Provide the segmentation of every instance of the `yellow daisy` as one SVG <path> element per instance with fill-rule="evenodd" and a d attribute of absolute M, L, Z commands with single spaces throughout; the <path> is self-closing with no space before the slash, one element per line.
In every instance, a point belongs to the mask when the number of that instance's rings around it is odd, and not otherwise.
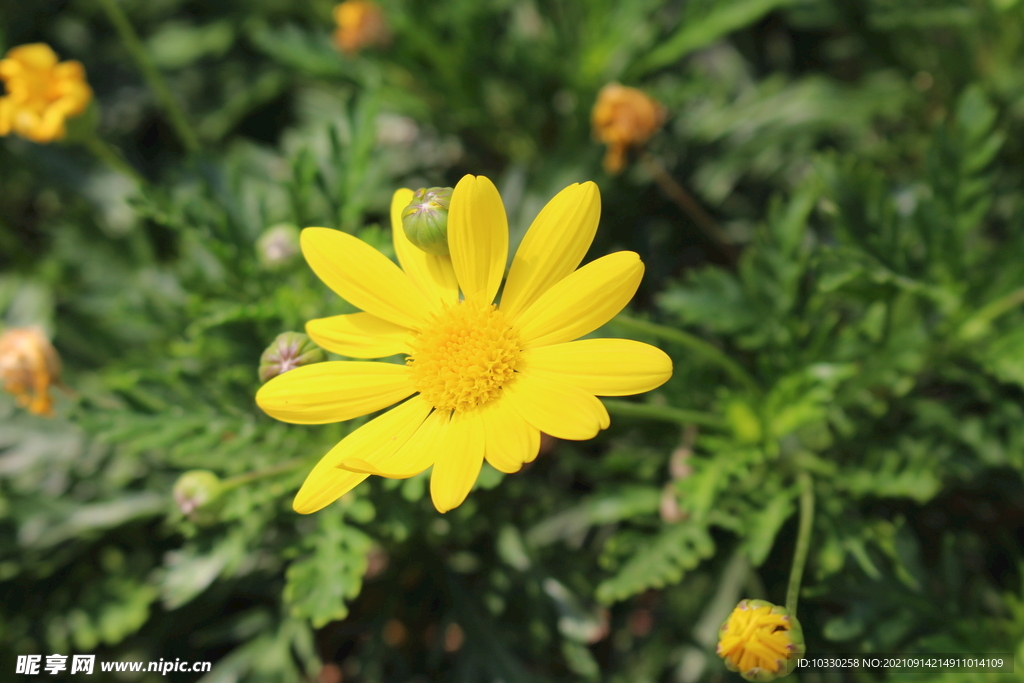
<path fill-rule="evenodd" d="M 412 398 L 361 426 L 330 450 L 308 475 L 292 506 L 305 515 L 327 506 L 371 475 L 405 479 L 432 467 L 430 489 L 434 505 L 442 514 L 463 503 L 485 460 L 503 473 L 514 473 L 538 454 L 541 431 L 561 439 L 586 440 L 610 425 L 609 415 L 597 396 L 619 396 L 646 392 L 661 385 L 672 375 L 671 359 L 658 348 L 628 339 L 576 339 L 604 325 L 627 304 L 640 284 L 644 268 L 636 252 L 612 253 L 577 269 L 596 233 L 600 211 L 599 191 L 593 182 L 568 186 L 552 199 L 536 217 L 513 260 L 499 306 L 493 303 L 502 281 L 508 250 L 507 216 L 497 189 L 488 178 L 467 175 L 457 184 L 451 199 L 448 223 L 449 256 L 430 255 L 411 244 L 402 229 L 401 214 L 414 193 L 406 188 L 395 192 L 391 207 L 394 246 L 401 268 L 367 244 L 349 234 L 325 228 L 306 228 L 301 235 L 301 249 L 312 270 L 337 294 L 365 312 L 309 320 L 305 330 L 319 346 L 351 358 L 379 358 L 405 353 L 407 365 L 375 362 L 333 361 L 298 367 L 267 382 L 256 395 L 257 404 L 275 419 L 298 424 L 320 424 L 352 419 Z"/>

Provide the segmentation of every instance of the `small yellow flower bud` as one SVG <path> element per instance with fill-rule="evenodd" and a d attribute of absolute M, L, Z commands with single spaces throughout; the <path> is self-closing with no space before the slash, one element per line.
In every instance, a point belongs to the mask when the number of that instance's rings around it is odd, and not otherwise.
<path fill-rule="evenodd" d="M 46 143 L 63 138 L 66 133 L 65 123 L 67 119 L 83 114 L 94 95 L 86 80 L 84 68 L 80 62 L 72 60 L 58 63 L 58 57 L 47 44 L 37 43 L 12 48 L 0 62 L 0 78 L 4 83 L 7 94 L 0 98 L 0 136 L 5 136 L 12 132 L 38 143 Z"/>
<path fill-rule="evenodd" d="M 795 667 L 796 661 L 806 652 L 802 629 L 796 618 L 791 616 L 785 608 L 762 600 L 745 599 L 740 602 L 720 628 L 717 652 L 724 660 L 728 669 L 738 673 L 748 681 L 766 682 L 790 674 Z"/>
<path fill-rule="evenodd" d="M 60 358 L 41 329 L 33 327 L 7 329 L 0 337 L 0 377 L 3 381 L 5 390 L 15 396 L 19 404 L 34 414 L 52 416 L 52 400 L 48 391 L 51 385 L 60 385 Z"/>
<path fill-rule="evenodd" d="M 265 268 L 272 269 L 280 267 L 291 260 L 300 252 L 299 229 L 294 224 L 276 224 L 268 229 L 257 239 L 257 255 L 260 262 Z"/>
<path fill-rule="evenodd" d="M 223 484 L 220 478 L 213 472 L 206 470 L 191 470 L 182 474 L 173 487 L 173 496 L 180 511 L 187 517 L 196 522 L 205 524 L 214 522 L 219 511 L 219 499 L 223 490 Z"/>
<path fill-rule="evenodd" d="M 333 13 L 337 26 L 334 36 L 335 43 L 339 50 L 348 55 L 353 55 L 363 48 L 372 45 L 386 44 L 390 38 L 390 32 L 383 12 L 377 4 L 368 0 L 346 0 L 335 7 Z"/>
<path fill-rule="evenodd" d="M 286 332 L 277 336 L 274 341 L 262 354 L 258 372 L 260 381 L 264 383 L 277 376 L 297 367 L 326 360 L 326 355 L 305 333 L 291 332 Z"/>
<path fill-rule="evenodd" d="M 625 153 L 631 147 L 643 144 L 659 129 L 664 121 L 665 113 L 662 105 L 641 91 L 612 82 L 601 89 L 592 112 L 592 126 L 595 137 L 608 146 L 608 151 L 604 161 L 606 171 L 613 174 L 621 171 L 625 164 Z"/>
<path fill-rule="evenodd" d="M 448 212 L 453 189 L 445 187 L 420 188 L 415 192 L 410 203 L 402 212 L 402 226 L 407 237 L 415 246 L 428 253 L 436 255 L 447 255 L 449 251 L 447 236 Z"/>

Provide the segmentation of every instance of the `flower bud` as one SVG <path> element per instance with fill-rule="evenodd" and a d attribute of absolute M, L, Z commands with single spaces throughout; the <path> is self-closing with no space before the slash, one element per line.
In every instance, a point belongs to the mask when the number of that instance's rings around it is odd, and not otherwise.
<path fill-rule="evenodd" d="M 802 629 L 797 619 L 789 614 L 786 609 L 763 600 L 745 599 L 740 602 L 720 628 L 717 652 L 724 660 L 727 668 L 738 673 L 748 681 L 766 682 L 792 673 L 797 661 L 806 651 Z"/>
<path fill-rule="evenodd" d="M 662 125 L 665 115 L 662 105 L 641 91 L 615 83 L 610 83 L 602 88 L 592 111 L 592 127 L 596 138 L 609 147 L 604 162 L 605 170 L 609 173 L 618 173 L 625 166 L 625 154 L 629 148 L 646 142 Z"/>
<path fill-rule="evenodd" d="M 206 470 L 192 470 L 182 474 L 173 487 L 173 495 L 178 508 L 185 515 L 194 521 L 210 522 L 215 519 L 217 503 L 223 490 L 223 485 L 219 477 L 213 472 Z"/>
<path fill-rule="evenodd" d="M 274 341 L 264 352 L 261 356 L 259 368 L 259 380 L 264 383 L 277 376 L 297 367 L 319 362 L 326 360 L 326 353 L 321 349 L 304 333 L 292 332 L 286 332 L 277 336 Z"/>
<path fill-rule="evenodd" d="M 5 95 L 0 98 L 0 138 L 13 132 L 24 138 L 41 144 L 64 138 L 66 134 L 66 121 L 85 112 L 93 96 L 81 63 L 73 60 L 58 62 L 58 57 L 47 44 L 35 43 L 12 48 L 0 62 L 0 79 L 4 84 Z"/>
<path fill-rule="evenodd" d="M 384 13 L 377 4 L 368 0 L 347 0 L 335 6 L 333 13 L 337 26 L 333 39 L 338 49 L 349 56 L 353 55 L 365 47 L 375 45 L 383 45 L 390 41 L 390 33 Z"/>
<path fill-rule="evenodd" d="M 284 223 L 275 225 L 267 229 L 259 238 L 257 242 L 257 253 L 260 263 L 267 269 L 277 268 L 293 259 L 300 252 L 299 239 L 299 229 L 293 225 Z"/>
<path fill-rule="evenodd" d="M 50 416 L 53 412 L 49 388 L 52 384 L 60 386 L 60 358 L 41 329 L 34 327 L 19 328 L 10 328 L 0 335 L 0 377 L 3 381 L 5 390 L 16 397 L 19 405 L 28 409 L 32 414 Z"/>
<path fill-rule="evenodd" d="M 427 253 L 437 255 L 447 255 L 449 251 L 447 238 L 448 212 L 453 189 L 446 187 L 434 187 L 429 189 L 421 188 L 415 192 L 410 203 L 402 212 L 402 225 L 407 238 L 416 246 Z"/>

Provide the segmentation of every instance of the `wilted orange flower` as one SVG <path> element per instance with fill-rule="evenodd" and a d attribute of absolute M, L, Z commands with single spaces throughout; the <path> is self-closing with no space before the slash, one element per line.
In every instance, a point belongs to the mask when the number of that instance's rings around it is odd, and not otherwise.
<path fill-rule="evenodd" d="M 12 48 L 0 62 L 0 78 L 6 87 L 6 95 L 0 98 L 0 137 L 12 132 L 38 143 L 47 143 L 65 137 L 65 120 L 83 113 L 94 95 L 86 80 L 84 68 L 80 62 L 73 60 L 58 63 L 58 57 L 47 44 L 35 43 Z"/>
<path fill-rule="evenodd" d="M 363 48 L 372 45 L 386 43 L 391 35 L 381 8 L 375 3 L 368 0 L 346 0 L 335 7 L 333 12 L 337 27 L 334 37 L 337 47 L 346 54 L 351 55 Z"/>
<path fill-rule="evenodd" d="M 33 327 L 11 328 L 0 334 L 0 377 L 3 381 L 5 390 L 16 396 L 19 404 L 34 414 L 52 416 L 52 401 L 49 394 L 49 386 L 59 385 L 60 360 L 55 350 L 41 330 Z"/>
<path fill-rule="evenodd" d="M 595 136 L 609 148 L 604 160 L 605 170 L 610 173 L 617 173 L 622 170 L 625 162 L 625 153 L 629 148 L 643 143 L 653 135 L 663 123 L 665 114 L 664 109 L 659 103 L 641 91 L 615 83 L 610 83 L 602 88 L 592 112 L 592 125 Z"/>

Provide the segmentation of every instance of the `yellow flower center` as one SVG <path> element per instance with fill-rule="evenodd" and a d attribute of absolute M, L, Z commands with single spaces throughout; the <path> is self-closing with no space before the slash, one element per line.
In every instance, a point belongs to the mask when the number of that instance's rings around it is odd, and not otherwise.
<path fill-rule="evenodd" d="M 774 673 L 780 672 L 793 651 L 790 635 L 790 622 L 788 618 L 772 612 L 770 606 L 755 607 L 747 605 L 744 600 L 732 613 L 728 621 L 718 647 L 719 655 L 726 658 L 741 672 L 750 672 L 756 668 Z"/>
<path fill-rule="evenodd" d="M 464 411 L 487 403 L 499 397 L 501 387 L 513 378 L 516 364 L 520 356 L 520 344 L 518 334 L 495 305 L 469 301 L 459 301 L 432 315 L 431 320 L 416 334 L 407 363 L 412 369 L 415 387 L 427 401 L 438 409 Z"/>

